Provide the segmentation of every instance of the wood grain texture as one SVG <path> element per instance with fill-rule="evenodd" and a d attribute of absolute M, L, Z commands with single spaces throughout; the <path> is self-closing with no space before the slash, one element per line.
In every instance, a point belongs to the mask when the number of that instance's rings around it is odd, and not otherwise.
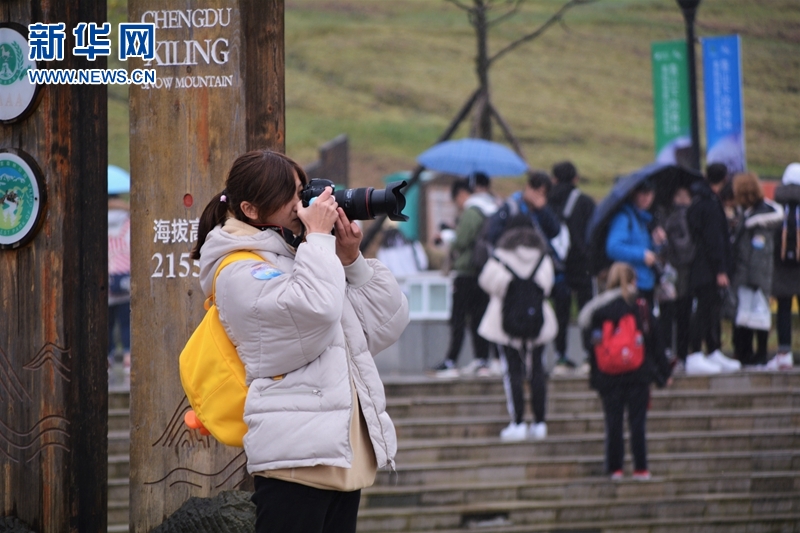
<path fill-rule="evenodd" d="M 13 515 L 40 532 L 106 531 L 107 473 L 107 247 L 106 240 L 107 214 L 107 94 L 105 86 L 50 85 L 42 88 L 38 106 L 25 120 L 0 128 L 0 149 L 20 150 L 30 155 L 44 174 L 47 201 L 41 230 L 27 246 L 0 252 L 0 373 L 0 430 L 5 438 L 0 440 L 0 499 L 3 515 Z M 92 63 L 73 56 L 71 30 L 79 22 L 103 22 L 106 18 L 106 2 L 98 0 L 54 2 L 43 0 L 9 0 L 0 7 L 0 20 L 27 25 L 34 22 L 65 22 L 67 29 L 64 62 L 40 64 L 45 68 L 105 68 L 103 57 Z"/>
<path fill-rule="evenodd" d="M 182 419 L 188 407 L 180 382 L 177 359 L 185 343 L 203 316 L 203 295 L 196 276 L 198 269 L 187 257 L 194 245 L 190 222 L 199 218 L 207 202 L 224 187 L 224 181 L 234 158 L 251 148 L 284 148 L 283 41 L 283 1 L 225 0 L 187 1 L 129 0 L 129 21 L 154 22 L 165 27 L 156 29 L 156 41 L 175 42 L 179 45 L 160 45 L 161 56 L 148 65 L 136 59 L 128 67 L 154 68 L 161 82 L 151 88 L 131 87 L 132 339 L 131 406 L 131 531 L 147 531 L 160 524 L 191 496 L 208 496 L 252 482 L 244 469 L 245 458 L 241 449 L 228 448 L 187 428 Z M 223 24 L 188 27 L 184 14 L 198 10 L 215 10 Z M 187 60 L 187 47 L 210 52 L 208 62 L 199 50 Z M 180 232 L 185 222 L 190 227 L 186 236 Z M 182 11 L 173 19 L 169 11 Z M 182 256 L 190 267 L 181 266 Z M 214 18 L 206 11 L 206 22 Z"/>

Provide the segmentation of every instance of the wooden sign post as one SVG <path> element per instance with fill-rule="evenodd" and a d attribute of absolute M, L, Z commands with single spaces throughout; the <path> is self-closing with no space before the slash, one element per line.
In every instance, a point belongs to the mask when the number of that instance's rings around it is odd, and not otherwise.
<path fill-rule="evenodd" d="M 107 243 L 107 86 L 52 84 L 39 86 L 37 98 L 31 90 L 16 91 L 12 87 L 32 64 L 27 62 L 28 24 L 64 24 L 63 61 L 39 61 L 38 69 L 103 69 L 107 63 L 102 56 L 91 62 L 72 53 L 73 39 L 71 32 L 80 22 L 102 24 L 106 19 L 106 1 L 88 0 L 56 2 L 41 0 L 6 0 L 0 10 L 0 26 L 23 35 L 22 40 L 4 31 L 0 40 L 0 99 L 4 107 L 0 127 L 0 507 L 0 531 L 18 520 L 36 532 L 106 532 L 107 470 Z M 19 114 L 8 108 L 19 105 Z"/>
<path fill-rule="evenodd" d="M 208 496 L 237 487 L 248 480 L 243 449 L 228 448 L 186 427 L 182 419 L 189 408 L 180 383 L 177 360 L 186 341 L 204 314 L 204 297 L 198 283 L 199 266 L 188 257 L 196 241 L 198 219 L 210 198 L 221 190 L 233 160 L 244 151 L 257 148 L 284 149 L 284 85 L 283 0 L 128 0 L 129 22 L 156 24 L 154 58 L 134 61 L 129 67 L 155 69 L 157 80 L 146 86 L 131 86 L 132 338 L 131 403 L 131 531 L 148 531 L 161 523 L 191 496 Z"/>

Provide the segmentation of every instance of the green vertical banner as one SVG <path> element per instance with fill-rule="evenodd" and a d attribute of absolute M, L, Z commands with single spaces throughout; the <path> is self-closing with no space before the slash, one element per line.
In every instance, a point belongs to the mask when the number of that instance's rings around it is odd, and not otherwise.
<path fill-rule="evenodd" d="M 691 145 L 690 120 L 690 108 L 686 41 L 653 42 L 651 46 L 654 103 L 655 145 L 656 161 L 667 164 L 675 164 L 683 159 L 684 154 L 688 155 Z"/>

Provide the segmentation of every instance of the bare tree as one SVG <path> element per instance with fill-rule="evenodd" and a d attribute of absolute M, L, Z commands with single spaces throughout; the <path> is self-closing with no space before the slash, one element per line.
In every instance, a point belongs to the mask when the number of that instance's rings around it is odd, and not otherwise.
<path fill-rule="evenodd" d="M 527 0 L 444 0 L 453 4 L 467 13 L 469 22 L 475 30 L 477 47 L 476 70 L 478 81 L 478 88 L 473 92 L 435 144 L 449 139 L 464 119 L 472 112 L 472 122 L 469 136 L 491 140 L 492 136 L 492 119 L 496 121 L 506 139 L 520 156 L 524 159 L 519 142 L 513 134 L 509 126 L 492 103 L 490 94 L 489 70 L 498 60 L 517 48 L 539 37 L 557 23 L 563 24 L 564 15 L 574 7 L 592 3 L 598 0 L 568 0 L 561 7 L 536 29 L 519 37 L 490 56 L 488 42 L 490 30 L 506 21 L 518 13 Z M 379 231 L 386 217 L 385 215 L 378 218 L 366 231 L 361 246 L 362 251 L 368 247 Z M 418 182 L 423 166 L 417 166 L 408 182 L 408 189 Z"/>
<path fill-rule="evenodd" d="M 535 39 L 557 23 L 563 23 L 564 16 L 571 8 L 595 2 L 597 0 L 569 0 L 557 11 L 536 29 L 517 38 L 492 55 L 489 52 L 489 34 L 490 30 L 508 20 L 518 13 L 527 0 L 445 0 L 466 12 L 470 23 L 475 28 L 477 51 L 475 66 L 478 83 L 478 96 L 474 104 L 470 136 L 486 139 L 492 139 L 492 118 L 496 121 L 507 139 L 518 153 L 522 154 L 518 143 L 507 124 L 492 103 L 491 98 L 489 78 L 489 70 L 499 59 L 520 46 Z"/>

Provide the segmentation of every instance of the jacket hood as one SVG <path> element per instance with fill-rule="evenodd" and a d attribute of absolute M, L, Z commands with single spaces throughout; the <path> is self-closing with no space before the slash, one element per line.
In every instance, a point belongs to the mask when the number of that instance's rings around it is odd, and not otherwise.
<path fill-rule="evenodd" d="M 775 189 L 774 200 L 781 204 L 786 204 L 792 202 L 800 203 L 800 184 L 788 184 L 786 185 L 781 185 Z"/>
<path fill-rule="evenodd" d="M 205 294 L 211 294 L 213 279 L 218 265 L 225 256 L 236 251 L 251 250 L 268 259 L 269 255 L 293 258 L 296 251 L 286 243 L 281 236 L 271 230 L 262 231 L 234 218 L 229 218 L 223 226 L 218 226 L 208 233 L 206 240 L 201 249 L 200 270 L 200 284 Z"/>
<path fill-rule="evenodd" d="M 492 195 L 486 192 L 472 194 L 470 197 L 465 203 L 464 207 L 466 209 L 470 207 L 476 207 L 482 212 L 485 217 L 488 217 L 494 214 L 499 208 L 498 203 Z"/>
<path fill-rule="evenodd" d="M 512 250 L 502 249 L 495 249 L 494 254 L 499 260 L 510 268 L 516 273 L 518 277 L 525 278 L 530 276 L 543 253 L 540 249 L 531 247 L 520 246 Z"/>
<path fill-rule="evenodd" d="M 762 202 L 745 212 L 745 227 L 748 228 L 760 227 L 768 229 L 780 226 L 783 220 L 783 212 L 780 206 L 774 202 L 765 198 Z"/>
<path fill-rule="evenodd" d="M 800 185 L 800 163 L 795 162 L 788 165 L 783 175 L 782 180 L 783 185 Z"/>
<path fill-rule="evenodd" d="M 603 292 L 596 296 L 585 305 L 581 310 L 578 317 L 578 324 L 581 329 L 586 329 L 591 326 L 592 317 L 597 310 L 608 304 L 618 298 L 622 297 L 622 290 L 619 288 L 610 289 Z M 635 293 L 635 287 L 631 287 L 631 290 Z"/>

